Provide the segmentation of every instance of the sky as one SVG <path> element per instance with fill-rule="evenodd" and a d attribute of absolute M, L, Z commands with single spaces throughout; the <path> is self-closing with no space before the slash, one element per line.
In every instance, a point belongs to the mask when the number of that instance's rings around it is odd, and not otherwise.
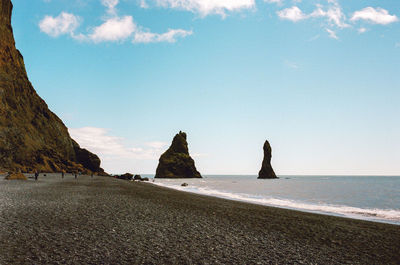
<path fill-rule="evenodd" d="M 14 0 L 13 25 L 17 48 L 23 53 L 29 78 L 38 93 L 64 122 L 73 138 L 83 147 L 99 155 L 106 171 L 112 173 L 126 173 L 154 174 L 160 156 L 168 147 L 174 135 L 181 130 L 188 134 L 189 150 L 201 174 L 257 174 L 261 166 L 264 141 L 268 139 L 273 149 L 272 165 L 278 175 L 400 175 L 400 4 L 396 0 L 131 0 Z"/>

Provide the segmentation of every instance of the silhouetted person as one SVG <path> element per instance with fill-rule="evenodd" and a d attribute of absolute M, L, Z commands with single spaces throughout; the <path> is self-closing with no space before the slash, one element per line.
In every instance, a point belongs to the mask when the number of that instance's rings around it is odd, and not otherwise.
<path fill-rule="evenodd" d="M 91 178 L 93 178 L 93 173 L 91 173 Z"/>
<path fill-rule="evenodd" d="M 64 178 L 64 174 L 63 170 L 61 174 L 62 178 Z"/>
<path fill-rule="evenodd" d="M 34 174 L 35 178 L 35 181 L 39 180 L 38 179 L 39 174 L 36 170 Z"/>
<path fill-rule="evenodd" d="M 75 179 L 77 179 L 77 173 L 75 173 Z"/>

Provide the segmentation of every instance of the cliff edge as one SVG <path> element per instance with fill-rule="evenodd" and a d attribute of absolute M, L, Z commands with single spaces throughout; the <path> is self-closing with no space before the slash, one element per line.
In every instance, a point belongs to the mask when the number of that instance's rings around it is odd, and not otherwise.
<path fill-rule="evenodd" d="M 40 98 L 32 86 L 27 76 L 22 54 L 16 48 L 11 24 L 12 6 L 11 0 L 0 0 L 0 168 L 11 170 L 19 170 L 26 172 L 37 170 L 48 172 L 75 171 L 105 173 L 100 166 L 100 160 L 97 156 L 82 148 L 71 138 L 65 125 L 54 113 L 50 111 L 45 101 Z"/>

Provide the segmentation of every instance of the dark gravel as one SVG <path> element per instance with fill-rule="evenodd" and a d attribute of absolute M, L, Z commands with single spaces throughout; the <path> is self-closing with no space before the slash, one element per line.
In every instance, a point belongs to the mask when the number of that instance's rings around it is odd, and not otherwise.
<path fill-rule="evenodd" d="M 400 264 L 400 226 L 313 214 L 236 202 L 171 190 L 144 183 L 131 182 L 109 178 L 81 176 L 76 180 L 68 174 L 63 180 L 60 175 L 41 176 L 38 181 L 10 181 L 0 180 L 0 264 Z"/>

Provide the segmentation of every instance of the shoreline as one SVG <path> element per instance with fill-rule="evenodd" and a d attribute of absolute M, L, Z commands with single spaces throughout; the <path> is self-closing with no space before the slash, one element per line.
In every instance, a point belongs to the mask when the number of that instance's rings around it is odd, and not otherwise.
<path fill-rule="evenodd" d="M 75 181 L 71 176 L 64 179 L 49 174 L 37 182 L 30 180 L 24 182 L 2 181 L 0 188 L 0 252 L 0 264 L 62 263 L 67 264 L 200 264 L 284 264 L 292 263 L 317 264 L 398 264 L 400 260 L 400 229 L 395 225 L 344 218 L 265 206 L 189 193 L 140 182 L 131 182 L 105 177 L 82 176 Z"/>
<path fill-rule="evenodd" d="M 291 199 L 279 198 L 277 200 L 284 204 L 289 202 L 292 204 L 296 204 L 296 203 L 305 205 L 311 208 L 322 208 L 326 207 L 339 209 L 340 208 L 347 208 L 348 213 L 343 213 L 332 211 L 316 209 L 317 210 L 291 206 L 282 205 L 265 202 L 263 197 L 257 198 L 250 194 L 236 193 L 229 191 L 225 191 L 214 189 L 208 189 L 206 193 L 203 188 L 192 185 L 182 187 L 176 184 L 171 184 L 154 181 L 148 183 L 161 187 L 169 188 L 173 190 L 191 193 L 234 201 L 242 202 L 269 207 L 298 211 L 308 213 L 318 214 L 346 218 L 354 220 L 360 220 L 395 225 L 400 226 L 400 222 L 399 220 L 381 217 L 375 212 L 380 211 L 386 212 L 397 211 L 392 209 L 362 208 L 354 206 L 329 204 L 323 204 L 321 205 L 309 203 L 301 201 L 296 201 Z M 181 179 L 182 183 L 185 182 L 185 179 Z M 361 213 L 360 210 L 364 211 L 365 215 Z M 365 212 L 371 212 L 369 214 Z"/>
<path fill-rule="evenodd" d="M 199 192 L 192 191 L 181 189 L 160 185 L 150 182 L 146 184 L 151 184 L 156 186 L 165 188 L 170 189 L 176 191 L 185 192 L 193 194 L 205 196 L 213 198 L 217 198 L 232 201 L 247 203 L 254 205 L 258 205 L 267 207 L 271 207 L 281 209 L 291 210 L 301 212 L 313 214 L 317 214 L 330 216 L 349 219 L 354 220 L 359 220 L 379 223 L 395 225 L 400 227 L 400 223 L 395 221 L 379 219 L 375 219 L 371 217 L 366 217 L 364 218 L 355 216 L 353 217 L 338 213 L 320 211 L 316 210 L 310 210 L 292 207 L 286 206 L 288 207 L 270 204 L 260 203 L 248 201 L 245 199 L 238 199 L 220 196 L 215 195 L 211 195 Z"/>

